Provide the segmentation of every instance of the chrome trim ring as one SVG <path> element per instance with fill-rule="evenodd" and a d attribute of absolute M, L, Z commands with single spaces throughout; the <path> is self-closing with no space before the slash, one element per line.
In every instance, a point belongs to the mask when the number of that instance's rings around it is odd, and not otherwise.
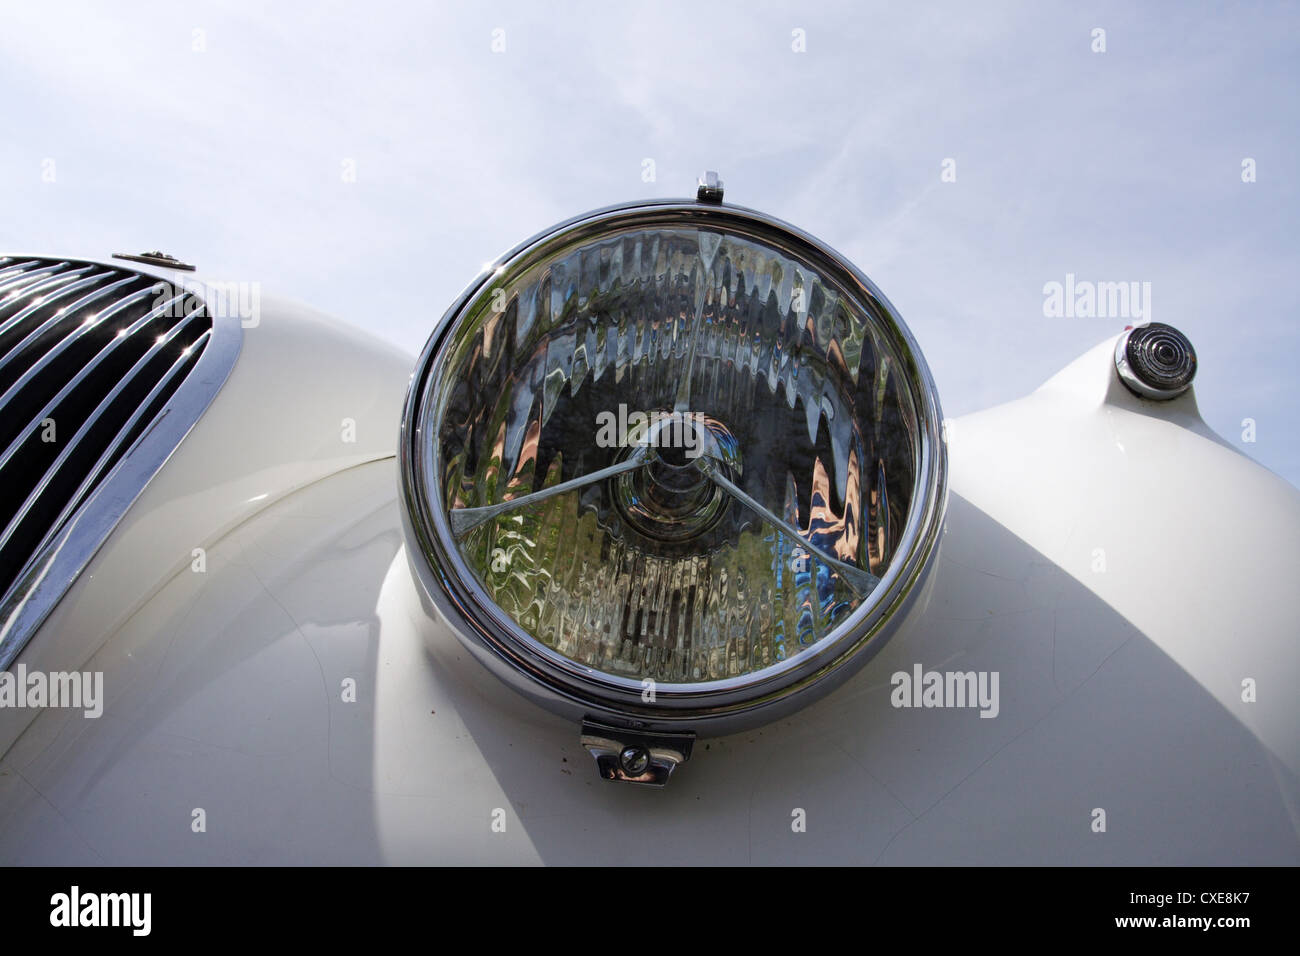
<path fill-rule="evenodd" d="M 177 280 L 163 273 L 77 259 L 42 257 L 52 262 L 107 269 L 183 289 L 202 300 L 212 322 L 210 335 L 193 366 L 140 434 L 79 507 L 43 541 L 0 602 L 0 670 L 8 669 L 70 588 L 141 493 L 182 442 L 226 382 L 242 348 L 243 329 L 239 317 L 209 308 L 204 282 L 191 279 Z"/>
<path fill-rule="evenodd" d="M 947 494 L 947 466 L 940 406 L 932 378 L 916 342 L 892 305 L 868 278 L 836 252 L 790 224 L 744 207 L 682 200 L 667 200 L 614 206 L 583 214 L 536 235 L 487 266 L 441 318 L 418 360 L 407 395 L 399 439 L 400 485 L 409 561 L 427 599 L 470 651 L 502 680 L 541 705 L 573 719 L 589 718 L 640 729 L 725 733 L 766 722 L 805 705 L 842 682 L 881 647 L 919 591 L 931 564 L 943 524 Z M 912 504 L 894 556 L 876 588 L 836 630 L 784 661 L 741 676 L 695 683 L 657 684 L 654 703 L 642 701 L 643 684 L 582 665 L 541 644 L 496 605 L 466 563 L 456 543 L 440 481 L 438 384 L 456 329 L 493 280 L 524 262 L 537 263 L 564 247 L 632 227 L 708 228 L 792 248 L 820 274 L 829 276 L 877 319 L 900 363 L 916 408 L 918 424 Z"/>

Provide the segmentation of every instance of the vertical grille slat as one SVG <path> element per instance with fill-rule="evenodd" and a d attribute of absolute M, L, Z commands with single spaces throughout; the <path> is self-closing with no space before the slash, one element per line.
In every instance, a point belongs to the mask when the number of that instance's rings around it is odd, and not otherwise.
<path fill-rule="evenodd" d="M 9 277 L 18 272 L 37 264 L 38 260 L 31 259 L 27 260 L 22 260 L 11 257 L 5 257 L 0 260 L 0 283 L 2 283 Z"/>
<path fill-rule="evenodd" d="M 34 361 L 21 372 L 17 380 L 0 395 L 0 408 L 6 407 L 17 390 L 30 383 L 33 378 L 49 367 L 67 350 L 96 329 L 102 330 L 118 314 L 143 301 L 150 293 L 150 288 L 135 289 L 130 294 L 91 316 L 83 316 L 79 311 L 69 310 L 62 315 L 54 315 L 37 327 L 15 346 L 0 357 L 0 387 L 3 387 L 3 374 L 14 360 L 33 352 Z M 61 328 L 72 330 L 65 334 L 53 348 L 41 351 L 39 347 L 43 339 L 52 338 Z M 121 286 L 127 283 L 114 283 Z"/>
<path fill-rule="evenodd" d="M 65 443 L 58 455 L 0 535 L 0 554 L 6 548 L 15 532 L 32 514 L 42 495 L 59 475 L 63 466 L 78 450 L 83 440 L 92 429 L 101 424 L 112 407 L 142 371 L 189 322 L 174 329 L 140 358 L 128 374 L 102 400 L 69 441 Z M 64 507 L 65 512 L 78 505 L 88 485 L 101 477 L 106 465 L 117 459 L 114 452 L 125 451 L 125 440 L 160 393 L 173 383 L 177 373 L 192 363 L 191 354 L 187 351 L 175 359 L 164 375 L 153 386 L 145 400 L 137 405 L 109 442 L 107 449 L 95 458 L 95 463 Z M 210 329 L 205 329 L 199 339 L 200 348 L 210 334 Z M 67 515 L 61 512 L 55 524 Z"/>
<path fill-rule="evenodd" d="M 134 270 L 81 261 L 0 257 L 0 489 L 0 668 L 7 668 L 141 490 L 175 448 L 220 387 L 238 355 L 242 335 L 238 321 L 214 317 L 197 291 Z"/>
<path fill-rule="evenodd" d="M 5 268 L 6 275 L 3 282 L 0 282 L 0 293 L 5 293 L 31 281 L 31 277 L 46 276 L 51 272 L 55 272 L 71 263 L 51 263 L 41 266 L 38 259 L 31 259 L 23 263 L 19 263 L 13 267 L 13 273 Z M 35 265 L 36 269 L 26 268 Z"/>
<path fill-rule="evenodd" d="M 31 272 L 24 272 L 21 277 L 12 278 L 7 281 L 0 277 L 0 304 L 0 312 L 11 313 L 18 308 L 30 309 L 39 307 L 39 303 L 33 300 L 48 286 L 56 286 L 94 271 L 95 266 L 88 265 L 57 272 L 46 272 L 40 269 L 39 274 Z M 112 270 L 101 270 L 101 274 L 110 274 Z M 12 317 L 8 317 L 5 324 L 12 321 Z"/>
<path fill-rule="evenodd" d="M 0 306 L 19 298 L 22 294 L 24 289 L 29 286 L 35 281 L 51 274 L 55 274 L 68 263 L 58 263 L 29 270 L 24 270 L 0 283 Z"/>
<path fill-rule="evenodd" d="M 156 383 L 144 401 L 139 404 L 125 425 L 121 427 L 108 448 L 101 455 L 60 516 L 60 520 L 65 519 L 81 502 L 98 481 L 105 475 L 139 438 L 166 399 L 176 388 L 197 362 L 198 354 L 212 334 L 211 329 L 205 329 L 195 342 L 194 352 L 185 352 L 172 363 L 161 380 Z"/>
<path fill-rule="evenodd" d="M 47 274 L 41 277 L 40 281 L 24 284 L 22 288 L 6 295 L 4 300 L 0 300 L 0 311 L 11 311 L 17 304 L 29 302 L 23 312 L 38 310 L 49 296 L 59 294 L 59 286 L 64 286 L 84 273 L 91 271 L 91 266 L 78 269 Z M 12 323 L 18 316 L 5 320 L 6 327 Z"/>
<path fill-rule="evenodd" d="M 114 273 L 104 272 L 86 277 L 40 297 L 41 301 L 32 303 L 14 315 L 4 320 L 0 327 L 0 357 L 9 351 L 10 345 L 6 344 L 7 340 L 12 340 L 24 331 L 28 319 L 74 292 L 80 291 L 101 282 Z M 63 306 L 74 308 L 80 303 L 74 303 L 70 306 Z"/>
<path fill-rule="evenodd" d="M 114 335 L 93 359 L 79 370 L 31 419 L 17 434 L 0 455 L 0 474 L 23 443 L 40 431 L 41 422 L 50 418 L 63 402 L 115 353 L 119 350 L 127 336 Z M 168 341 L 189 326 L 199 312 L 189 314 L 181 324 L 174 327 L 166 335 Z M 145 355 L 149 358 L 158 351 L 164 343 L 155 343 Z M 134 376 L 138 371 L 138 363 L 127 375 Z M 173 302 L 186 298 L 182 295 Z"/>

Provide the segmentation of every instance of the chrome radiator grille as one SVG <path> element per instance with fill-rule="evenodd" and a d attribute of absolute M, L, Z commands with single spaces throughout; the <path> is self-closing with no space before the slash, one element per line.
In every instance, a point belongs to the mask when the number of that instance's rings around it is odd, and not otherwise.
<path fill-rule="evenodd" d="M 4 595 L 0 623 L 0 667 L 7 666 L 150 478 L 183 437 L 226 376 L 238 348 L 238 322 L 234 327 L 235 348 L 216 375 L 195 376 L 218 331 L 202 299 L 187 289 L 139 272 L 86 262 L 0 257 L 0 489 L 0 595 Z M 215 378 L 217 383 L 196 381 L 196 401 L 179 402 L 187 381 Z M 143 451 L 137 463 L 127 460 Z"/>

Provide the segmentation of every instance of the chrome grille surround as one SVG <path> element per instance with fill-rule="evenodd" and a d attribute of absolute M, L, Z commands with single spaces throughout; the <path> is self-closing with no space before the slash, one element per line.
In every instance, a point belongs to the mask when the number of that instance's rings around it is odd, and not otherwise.
<path fill-rule="evenodd" d="M 150 273 L 82 260 L 0 256 L 0 479 L 6 491 L 0 506 L 0 670 L 11 665 L 135 500 L 182 441 L 224 383 L 239 353 L 243 333 L 238 318 L 211 315 L 195 281 L 178 279 L 166 270 Z"/>
<path fill-rule="evenodd" d="M 402 512 L 411 566 L 428 600 L 471 652 L 500 679 L 539 704 L 567 717 L 596 719 L 645 730 L 729 733 L 769 721 L 803 706 L 842 683 L 879 648 L 921 590 L 941 533 L 947 498 L 947 467 L 938 394 L 917 344 L 891 304 L 866 276 L 815 238 L 782 221 L 742 207 L 676 200 L 618 205 L 573 218 L 535 236 L 489 265 L 442 317 L 417 362 L 404 411 L 399 448 Z M 578 241 L 595 240 L 621 229 L 644 226 L 727 231 L 793 246 L 879 318 L 917 408 L 919 426 L 916 442 L 914 501 L 898 539 L 896 556 L 870 597 L 838 631 L 807 652 L 751 675 L 691 684 L 659 684 L 652 704 L 642 699 L 643 685 L 563 659 L 526 634 L 498 609 L 457 548 L 441 482 L 436 386 L 456 329 L 502 274 L 508 274 L 524 259 L 534 263 Z"/>

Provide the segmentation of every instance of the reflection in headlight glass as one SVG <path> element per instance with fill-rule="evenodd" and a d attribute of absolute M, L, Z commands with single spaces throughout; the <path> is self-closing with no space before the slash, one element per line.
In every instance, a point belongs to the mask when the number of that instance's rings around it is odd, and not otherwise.
<path fill-rule="evenodd" d="M 470 304 L 452 336 L 437 395 L 441 500 L 460 530 L 459 550 L 491 599 L 532 638 L 568 659 L 606 674 L 665 683 L 694 683 L 750 674 L 799 654 L 837 630 L 886 572 L 912 506 L 918 451 L 918 412 L 872 304 L 832 284 L 786 249 L 741 236 L 690 228 L 631 229 L 575 244 L 539 263 L 525 260 L 493 278 Z M 629 469 L 546 497 L 536 493 L 621 464 Z M 468 512 L 527 496 L 528 503 L 490 513 Z M 718 474 L 753 503 L 727 490 L 708 473 Z"/>

